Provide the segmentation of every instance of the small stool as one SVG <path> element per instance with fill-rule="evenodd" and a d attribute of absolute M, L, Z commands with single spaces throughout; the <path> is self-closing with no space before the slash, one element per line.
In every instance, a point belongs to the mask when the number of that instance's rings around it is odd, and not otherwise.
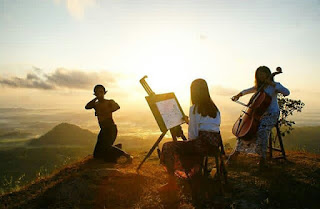
<path fill-rule="evenodd" d="M 219 149 L 209 153 L 208 154 L 208 155 L 204 157 L 204 159 L 202 167 L 202 174 L 207 177 L 209 178 L 210 174 L 212 170 L 208 168 L 208 158 L 210 157 L 214 157 L 215 159 L 215 164 L 216 172 L 214 178 L 216 178 L 221 181 L 224 181 L 224 184 L 227 184 L 227 171 L 225 167 L 222 151 L 218 148 Z"/>
<path fill-rule="evenodd" d="M 204 200 L 202 199 L 211 198 L 213 194 L 214 196 L 218 194 L 223 196 L 225 193 L 227 182 L 227 172 L 225 166 L 223 157 L 220 149 L 218 147 L 214 152 L 210 152 L 208 155 L 204 156 L 198 175 L 195 175 L 193 179 L 191 179 L 190 183 L 192 191 L 192 199 L 196 202 L 201 202 Z M 212 169 L 208 169 L 209 163 L 209 157 L 215 157 L 215 164 L 216 172 L 213 179 L 210 174 Z"/>

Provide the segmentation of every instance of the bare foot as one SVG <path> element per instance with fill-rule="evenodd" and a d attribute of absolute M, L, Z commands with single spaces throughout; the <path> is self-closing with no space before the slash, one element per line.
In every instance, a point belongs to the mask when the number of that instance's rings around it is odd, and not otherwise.
<path fill-rule="evenodd" d="M 129 164 L 131 164 L 133 160 L 133 156 L 129 155 L 127 158 L 127 159 L 126 163 Z"/>

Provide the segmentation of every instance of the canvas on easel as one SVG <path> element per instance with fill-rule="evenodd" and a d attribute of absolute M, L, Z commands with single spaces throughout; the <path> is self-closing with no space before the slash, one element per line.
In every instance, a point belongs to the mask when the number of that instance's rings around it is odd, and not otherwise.
<path fill-rule="evenodd" d="M 149 106 L 161 131 L 161 132 L 165 132 L 173 128 L 182 124 L 185 123 L 184 119 L 183 119 L 185 115 L 184 114 L 182 109 L 174 93 L 165 93 L 167 94 L 162 94 L 147 96 L 146 99 Z"/>

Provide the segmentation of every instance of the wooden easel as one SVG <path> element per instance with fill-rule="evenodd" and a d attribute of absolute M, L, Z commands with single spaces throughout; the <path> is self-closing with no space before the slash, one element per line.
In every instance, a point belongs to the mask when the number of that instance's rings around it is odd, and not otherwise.
<path fill-rule="evenodd" d="M 154 115 L 162 133 L 159 137 L 158 139 L 149 151 L 145 157 L 139 165 L 137 169 L 138 172 L 139 170 L 143 164 L 150 156 L 157 147 L 158 156 L 160 157 L 160 153 L 159 144 L 165 135 L 168 131 L 166 127 L 165 128 L 163 122 L 157 120 L 157 117 L 159 117 L 159 113 L 155 112 L 153 112 Z M 157 95 L 152 91 L 150 87 L 144 79 L 148 77 L 146 76 L 139 80 L 141 84 L 148 94 L 149 95 L 146 99 L 151 109 L 154 107 L 150 106 L 151 101 L 157 96 L 160 97 L 166 97 L 167 94 L 161 95 Z M 183 133 L 182 129 L 180 125 L 179 125 L 169 129 L 172 137 L 173 141 L 177 141 L 177 138 L 180 137 L 184 140 L 187 140 Z M 169 93 L 168 95 L 172 96 L 176 99 L 173 93 Z M 181 111 L 183 114 L 183 112 L 179 104 L 178 104 Z"/>
<path fill-rule="evenodd" d="M 269 140 L 269 147 L 268 145 L 269 151 L 269 155 L 270 159 L 285 159 L 286 161 L 286 156 L 284 147 L 282 137 L 280 130 L 279 122 L 277 122 L 275 126 L 276 130 L 276 135 L 273 141 L 272 132 L 270 133 Z M 273 151 L 281 152 L 282 155 L 278 157 L 273 158 Z M 280 148 L 281 149 L 273 147 L 273 142 L 277 141 L 275 140 L 278 139 Z"/>

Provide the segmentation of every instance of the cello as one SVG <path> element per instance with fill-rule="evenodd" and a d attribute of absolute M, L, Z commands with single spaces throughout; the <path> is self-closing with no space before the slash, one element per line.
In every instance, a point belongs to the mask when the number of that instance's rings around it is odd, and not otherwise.
<path fill-rule="evenodd" d="M 261 118 L 266 111 L 270 104 L 272 99 L 268 94 L 264 92 L 264 88 L 266 87 L 266 83 L 264 83 L 251 98 L 248 103 L 249 104 L 245 104 L 239 101 L 234 101 L 246 107 L 246 110 L 243 110 L 242 113 L 235 123 L 232 129 L 232 133 L 238 138 L 240 138 L 244 140 L 251 140 L 252 138 L 256 133 L 257 132 L 260 121 Z M 275 75 L 282 73 L 282 69 L 278 66 L 275 73 L 274 71 L 268 79 L 272 79 Z"/>

